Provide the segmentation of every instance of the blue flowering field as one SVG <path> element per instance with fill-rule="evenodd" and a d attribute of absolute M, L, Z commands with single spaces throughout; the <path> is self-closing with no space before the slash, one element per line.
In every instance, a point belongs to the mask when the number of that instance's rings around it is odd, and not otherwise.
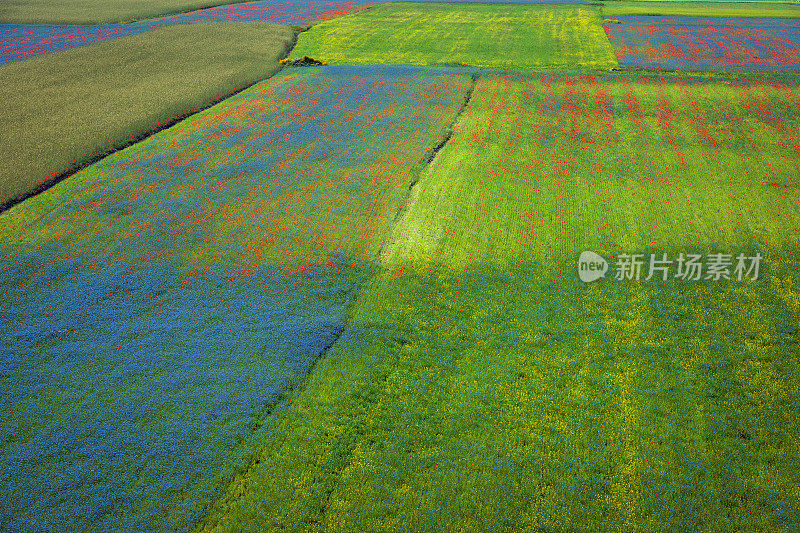
<path fill-rule="evenodd" d="M 0 4 L 0 79 L 9 87 L 0 127 L 0 533 L 221 533 L 310 532 L 795 533 L 800 530 L 800 20 L 797 5 L 715 1 L 563 0 L 418 1 L 298 0 L 201 5 L 195 0 L 78 0 L 69 4 L 16 0 Z"/>

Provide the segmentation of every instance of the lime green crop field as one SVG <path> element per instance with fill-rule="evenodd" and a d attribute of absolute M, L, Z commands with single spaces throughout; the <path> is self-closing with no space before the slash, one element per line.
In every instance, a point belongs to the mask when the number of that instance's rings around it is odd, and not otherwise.
<path fill-rule="evenodd" d="M 6 94 L 0 112 L 0 122 L 9 126 L 0 136 L 0 206 L 25 197 L 55 179 L 176 120 L 199 110 L 278 71 L 278 61 L 291 46 L 294 30 L 287 26 L 253 23 L 249 24 L 202 24 L 169 26 L 138 34 L 4 65 L 0 70 L 0 82 L 3 86 L 26 88 Z"/>
<path fill-rule="evenodd" d="M 446 63 L 463 63 L 474 66 L 508 68 L 568 67 L 577 68 L 609 68 L 617 65 L 613 50 L 603 30 L 599 10 L 590 6 L 560 5 L 531 5 L 395 3 L 380 5 L 318 24 L 300 36 L 292 57 L 308 56 L 332 64 L 399 64 L 428 65 Z"/>

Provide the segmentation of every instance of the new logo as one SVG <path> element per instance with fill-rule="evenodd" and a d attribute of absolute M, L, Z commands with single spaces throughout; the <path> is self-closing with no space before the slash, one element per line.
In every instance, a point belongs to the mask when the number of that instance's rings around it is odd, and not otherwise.
<path fill-rule="evenodd" d="M 589 251 L 585 251 L 581 253 L 578 262 L 578 270 L 581 281 L 586 282 L 592 282 L 604 276 L 608 269 L 608 263 L 604 258 L 596 253 Z"/>

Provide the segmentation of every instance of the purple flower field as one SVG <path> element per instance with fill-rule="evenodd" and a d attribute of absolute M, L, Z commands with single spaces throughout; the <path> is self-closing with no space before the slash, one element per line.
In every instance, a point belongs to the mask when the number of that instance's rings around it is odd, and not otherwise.
<path fill-rule="evenodd" d="M 621 65 L 633 68 L 691 70 L 761 70 L 794 71 L 800 70 L 800 20 L 691 17 L 620 16 L 612 18 L 622 23 L 605 23 L 604 28 L 614 48 Z"/>

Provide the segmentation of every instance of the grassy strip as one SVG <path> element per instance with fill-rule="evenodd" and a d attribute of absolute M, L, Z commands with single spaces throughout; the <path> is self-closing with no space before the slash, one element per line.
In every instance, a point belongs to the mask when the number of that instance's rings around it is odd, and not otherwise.
<path fill-rule="evenodd" d="M 0 111 L 0 121 L 10 127 L 1 134 L 0 150 L 0 206 L 7 205 L 36 192 L 82 166 L 201 109 L 277 71 L 278 61 L 290 48 L 295 33 L 291 27 L 253 23 L 236 25 L 206 24 L 166 27 L 136 35 L 6 65 L 0 69 L 0 84 L 20 89 L 8 94 Z"/>
<path fill-rule="evenodd" d="M 550 5 L 520 5 L 399 3 L 382 5 L 316 25 L 309 31 L 301 35 L 292 56 L 301 57 L 306 55 L 331 64 L 403 64 L 426 65 L 461 63 L 478 66 L 508 68 L 568 67 L 607 68 L 618 64 L 602 27 L 598 9 L 590 6 Z"/>
<path fill-rule="evenodd" d="M 602 12 L 606 16 L 640 15 L 685 16 L 718 17 L 791 18 L 800 18 L 800 5 L 794 5 L 786 3 L 757 2 L 691 1 L 682 2 L 664 1 L 641 1 L 607 0 L 604 4 Z"/>
<path fill-rule="evenodd" d="M 136 0 L 132 1 L 120 0 L 60 0 L 56 1 L 42 0 L 9 0 L 0 3 L 0 23 L 25 24 L 89 24 L 125 22 L 184 12 L 214 6 L 241 3 L 241 0 Z"/>

